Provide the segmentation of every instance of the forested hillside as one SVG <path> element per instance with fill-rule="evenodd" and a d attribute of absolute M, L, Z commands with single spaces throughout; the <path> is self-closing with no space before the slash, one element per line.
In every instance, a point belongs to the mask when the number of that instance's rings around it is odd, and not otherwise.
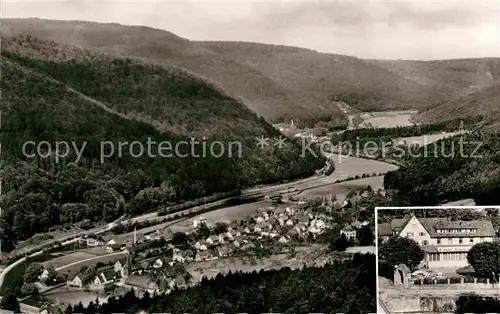
<path fill-rule="evenodd" d="M 148 63 L 169 66 L 173 65 L 187 70 L 217 85 L 232 97 L 237 99 L 259 115 L 272 122 L 294 119 L 296 123 L 321 119 L 327 121 L 334 119 L 338 119 L 337 127 L 347 125 L 347 120 L 337 106 L 331 104 L 325 99 L 318 103 L 302 94 L 304 89 L 293 90 L 283 86 L 277 81 L 258 70 L 193 42 L 166 31 L 145 27 L 77 21 L 59 21 L 36 19 L 2 19 L 2 25 L 1 34 L 12 35 L 27 33 L 44 40 L 53 40 L 60 44 L 65 44 L 97 52 L 104 52 L 129 57 L 137 57 Z"/>
<path fill-rule="evenodd" d="M 255 137 L 259 136 L 274 137 L 280 135 L 276 130 L 237 101 L 210 85 L 179 70 L 146 64 L 140 61 L 93 53 L 27 36 L 3 39 L 1 63 L 2 69 L 2 110 L 3 118 L 0 139 L 2 143 L 2 174 L 3 178 L 1 230 L 2 250 L 10 250 L 17 240 L 22 240 L 38 232 L 44 232 L 54 225 L 75 223 L 83 219 L 94 221 L 111 221 L 125 213 L 137 214 L 157 207 L 219 192 L 237 190 L 242 187 L 284 180 L 310 175 L 324 164 L 324 159 L 314 157 L 307 153 L 303 157 L 300 145 L 288 139 L 286 147 L 280 149 L 272 146 L 261 149 L 257 147 Z M 179 146 L 179 153 L 163 158 L 158 153 L 158 146 L 152 146 L 152 153 L 132 154 L 127 146 L 120 157 L 117 152 L 101 162 L 101 141 L 112 141 L 118 150 L 118 143 L 138 141 L 145 146 L 149 139 L 157 143 L 164 141 L 174 145 L 180 141 L 190 142 L 190 136 L 195 136 L 198 141 L 205 139 L 208 146 L 215 141 L 241 143 L 241 157 L 236 150 L 229 156 L 228 149 L 239 150 L 233 146 L 226 146 L 226 153 L 219 157 L 203 152 L 203 147 L 199 144 L 194 152 L 186 145 Z M 28 141 L 38 142 L 47 141 L 54 146 L 56 141 L 74 142 L 79 148 L 86 142 L 81 160 L 77 163 L 74 150 L 66 157 L 56 162 L 54 152 L 50 153 L 47 146 L 36 152 L 34 145 L 28 147 L 28 153 L 39 157 L 29 158 L 23 152 L 23 144 Z"/>
<path fill-rule="evenodd" d="M 183 68 L 200 77 L 217 85 L 230 96 L 237 99 L 259 115 L 271 122 L 288 122 L 292 119 L 300 126 L 307 125 L 311 127 L 318 123 L 332 129 L 347 126 L 347 118 L 333 101 L 343 101 L 351 106 L 364 111 L 375 111 L 399 109 L 412 109 L 425 110 L 439 106 L 443 108 L 420 117 L 421 121 L 439 121 L 464 117 L 460 110 L 452 110 L 458 102 L 465 108 L 474 108 L 485 100 L 484 110 L 493 109 L 490 105 L 488 87 L 499 83 L 500 75 L 500 58 L 425 61 L 391 60 L 365 60 L 354 57 L 319 52 L 301 48 L 242 42 L 196 42 L 185 39 L 167 31 L 140 26 L 130 26 L 79 21 L 60 21 L 37 19 L 2 19 L 2 27 L 0 31 L 3 35 L 30 34 L 38 38 L 89 50 L 93 52 L 104 52 L 127 57 L 136 57 L 151 64 Z M 467 98 L 471 93 L 477 93 L 473 100 Z"/>
<path fill-rule="evenodd" d="M 466 119 L 475 118 L 480 119 L 482 124 L 489 126 L 496 131 L 500 130 L 500 81 L 494 85 L 490 86 L 474 91 L 469 94 L 459 97 L 451 101 L 424 112 L 417 116 L 416 119 L 423 122 L 448 121 L 454 119 Z"/>
<path fill-rule="evenodd" d="M 247 273 L 231 273 L 225 276 L 219 275 L 215 278 L 210 280 L 203 280 L 199 285 L 190 288 L 175 290 L 170 295 L 148 296 L 139 299 L 131 292 L 118 299 L 112 297 L 108 302 L 101 305 L 92 304 L 86 309 L 77 305 L 66 313 L 134 313 L 141 309 L 148 310 L 149 313 L 372 313 L 376 312 L 376 295 L 375 256 L 371 254 L 355 254 L 352 261 L 336 262 L 320 268 L 312 267 L 296 270 L 285 269 Z"/>
<path fill-rule="evenodd" d="M 201 45 L 264 73 L 290 90 L 299 91 L 309 99 L 314 101 L 318 107 L 327 109 L 330 101 L 343 101 L 355 108 L 365 111 L 374 111 L 421 108 L 435 99 L 439 99 L 442 95 L 437 91 L 428 90 L 408 79 L 361 59 L 349 56 L 321 53 L 311 50 L 291 47 L 241 42 L 202 42 Z"/>
<path fill-rule="evenodd" d="M 429 104 L 430 109 L 415 117 L 417 121 L 424 123 L 446 121 L 456 119 L 464 119 L 477 117 L 484 118 L 486 124 L 496 125 L 500 116 L 499 110 L 500 100 L 500 58 L 483 58 L 479 59 L 465 59 L 426 61 L 415 61 L 403 60 L 393 61 L 371 60 L 371 63 L 423 86 L 430 86 L 449 96 L 437 102 L 437 106 Z M 498 130 L 498 125 L 494 128 Z"/>
<path fill-rule="evenodd" d="M 410 205 L 435 205 L 446 202 L 469 198 L 473 198 L 478 205 L 494 205 L 500 203 L 500 142 L 500 135 L 475 132 L 471 134 L 447 138 L 420 148 L 413 152 L 412 156 L 406 155 L 405 166 L 395 171 L 387 173 L 384 178 L 384 185 L 386 189 L 393 189 L 398 191 L 398 196 L 405 200 Z"/>

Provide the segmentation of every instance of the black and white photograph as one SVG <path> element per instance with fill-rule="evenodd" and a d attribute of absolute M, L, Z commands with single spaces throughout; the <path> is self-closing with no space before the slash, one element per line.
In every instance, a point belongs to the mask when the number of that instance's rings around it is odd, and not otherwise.
<path fill-rule="evenodd" d="M 500 290 L 500 207 L 401 207 L 376 209 L 377 225 L 376 229 L 378 273 L 378 293 L 380 312 L 385 313 L 493 313 L 499 312 Z"/>
<path fill-rule="evenodd" d="M 500 0 L 479 1 L 341 0 L 220 0 L 0 0 L 0 314 L 225 313 L 471 313 L 500 313 L 498 232 L 500 191 Z M 375 209 L 398 208 L 387 212 Z"/>

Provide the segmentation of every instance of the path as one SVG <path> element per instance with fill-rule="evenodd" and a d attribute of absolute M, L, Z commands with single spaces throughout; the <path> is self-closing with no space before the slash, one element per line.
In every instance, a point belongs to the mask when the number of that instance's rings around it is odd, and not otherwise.
<path fill-rule="evenodd" d="M 122 255 L 126 255 L 127 253 L 128 252 L 121 251 L 119 252 L 113 253 L 105 255 L 97 256 L 79 261 L 74 262 L 63 266 L 61 266 L 55 269 L 56 271 L 60 271 L 67 268 L 72 267 L 72 266 L 98 259 L 102 259 L 102 258 L 115 256 Z"/>

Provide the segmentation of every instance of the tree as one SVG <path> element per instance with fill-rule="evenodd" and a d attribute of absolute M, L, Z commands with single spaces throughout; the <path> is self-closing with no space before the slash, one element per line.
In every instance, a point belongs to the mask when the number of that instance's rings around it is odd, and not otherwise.
<path fill-rule="evenodd" d="M 214 231 L 216 235 L 218 235 L 227 232 L 227 225 L 223 223 L 219 222 L 215 224 Z"/>
<path fill-rule="evenodd" d="M 24 282 L 29 283 L 33 283 L 39 280 L 39 276 L 43 273 L 44 269 L 42 264 L 40 263 L 33 263 L 28 266 L 28 267 L 25 272 L 24 277 Z"/>
<path fill-rule="evenodd" d="M 22 295 L 24 296 L 35 295 L 39 292 L 37 287 L 32 283 L 26 283 L 22 286 L 21 291 Z"/>
<path fill-rule="evenodd" d="M 210 236 L 210 230 L 205 224 L 201 224 L 198 228 L 198 234 L 199 238 L 205 239 Z"/>
<path fill-rule="evenodd" d="M 469 295 L 463 295 L 458 298 L 455 303 L 456 305 L 455 313 L 475 313 L 480 309 L 482 313 L 500 313 L 500 300 L 497 298 L 480 296 L 478 295 L 471 294 Z"/>
<path fill-rule="evenodd" d="M 13 311 L 16 313 L 20 312 L 19 303 L 16 296 L 12 293 L 6 293 L 0 302 L 0 308 L 7 310 Z"/>
<path fill-rule="evenodd" d="M 46 269 L 48 272 L 47 281 L 46 279 L 46 284 L 50 286 L 50 285 L 54 285 L 62 282 L 65 280 L 65 276 L 62 274 L 57 273 L 52 265 L 49 265 Z"/>
<path fill-rule="evenodd" d="M 345 235 L 346 234 L 341 234 L 339 238 L 337 238 L 332 244 L 331 242 L 330 248 L 331 250 L 340 251 L 345 251 L 349 245 L 349 242 Z"/>
<path fill-rule="evenodd" d="M 185 233 L 181 232 L 177 232 L 173 234 L 171 243 L 177 246 L 186 246 L 188 243 L 188 237 Z"/>
<path fill-rule="evenodd" d="M 391 237 L 387 242 L 383 243 L 379 250 L 379 259 L 387 264 L 391 267 L 395 266 L 402 263 L 408 266 L 411 270 L 415 270 L 424 257 L 424 252 L 421 248 L 417 242 L 409 238 L 403 237 Z"/>
<path fill-rule="evenodd" d="M 369 246 L 373 245 L 374 236 L 373 231 L 372 231 L 370 226 L 368 224 L 360 229 L 359 229 L 357 233 L 357 238 L 361 246 Z"/>
<path fill-rule="evenodd" d="M 489 278 L 497 278 L 500 274 L 500 245 L 497 243 L 493 243 L 486 242 L 482 243 L 479 243 L 473 246 L 469 251 L 467 255 L 467 259 L 469 263 L 473 268 L 475 272 L 478 276 Z"/>

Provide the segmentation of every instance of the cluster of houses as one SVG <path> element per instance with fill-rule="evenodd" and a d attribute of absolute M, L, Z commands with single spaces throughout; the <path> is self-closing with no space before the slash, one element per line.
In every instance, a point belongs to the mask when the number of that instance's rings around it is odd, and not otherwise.
<path fill-rule="evenodd" d="M 327 229 L 337 225 L 327 215 L 313 212 L 311 209 L 293 208 L 289 207 L 283 208 L 270 207 L 259 211 L 249 222 L 244 224 L 235 222 L 227 223 L 227 232 L 216 235 L 212 235 L 204 239 L 194 243 L 193 247 L 196 251 L 194 259 L 198 261 L 205 260 L 209 260 L 227 256 L 236 249 L 245 250 L 254 246 L 251 239 L 260 239 L 264 238 L 275 239 L 278 243 L 285 244 L 296 239 L 312 236 L 312 238 L 322 233 Z M 202 218 L 193 222 L 193 226 L 197 227 L 202 224 L 206 224 L 206 220 Z"/>
<path fill-rule="evenodd" d="M 328 229 L 338 226 L 327 214 L 314 212 L 311 208 L 304 208 L 282 207 L 283 208 L 270 207 L 258 210 L 255 216 L 240 222 L 225 222 L 225 231 L 217 235 L 213 234 L 205 238 L 189 244 L 189 248 L 180 249 L 171 244 L 167 244 L 172 250 L 172 255 L 145 259 L 137 263 L 132 267 L 126 258 L 116 261 L 112 267 L 108 267 L 92 272 L 79 272 L 68 277 L 67 286 L 73 288 L 103 289 L 108 284 L 112 283 L 145 289 L 149 291 L 157 291 L 157 287 L 148 278 L 147 273 L 160 270 L 167 266 L 171 266 L 196 261 L 208 261 L 229 256 L 236 250 L 245 251 L 254 248 L 256 244 L 255 240 L 265 239 L 273 241 L 278 244 L 286 244 L 304 238 L 314 238 Z M 110 253 L 125 249 L 129 243 L 118 241 L 118 237 L 109 236 L 108 238 L 87 238 L 82 240 L 89 247 L 105 246 Z M 340 233 L 345 235 L 348 240 L 356 240 L 357 230 L 370 223 L 366 221 L 362 222 L 356 221 L 340 229 Z M 134 233 L 134 243 L 138 243 L 162 239 L 164 235 L 157 230 L 148 234 L 141 234 L 139 240 Z M 208 224 L 206 218 L 198 218 L 192 222 L 195 229 Z"/>
<path fill-rule="evenodd" d="M 88 247 L 105 247 L 107 253 L 112 253 L 117 252 L 126 249 L 127 245 L 131 245 L 133 243 L 142 243 L 155 240 L 159 240 L 163 237 L 159 230 L 154 230 L 154 231 L 147 233 L 135 235 L 133 240 L 125 241 L 118 236 L 109 235 L 100 237 L 88 237 L 80 239 L 80 243 Z"/>
<path fill-rule="evenodd" d="M 80 271 L 75 274 L 69 274 L 67 282 L 67 288 L 73 288 L 80 289 L 85 287 L 91 289 L 103 289 L 106 285 L 111 283 L 115 283 L 121 280 L 125 280 L 128 274 L 128 270 L 127 259 L 125 258 L 116 261 L 111 267 L 104 267 L 101 269 L 96 269 L 96 272 L 90 271 Z"/>

